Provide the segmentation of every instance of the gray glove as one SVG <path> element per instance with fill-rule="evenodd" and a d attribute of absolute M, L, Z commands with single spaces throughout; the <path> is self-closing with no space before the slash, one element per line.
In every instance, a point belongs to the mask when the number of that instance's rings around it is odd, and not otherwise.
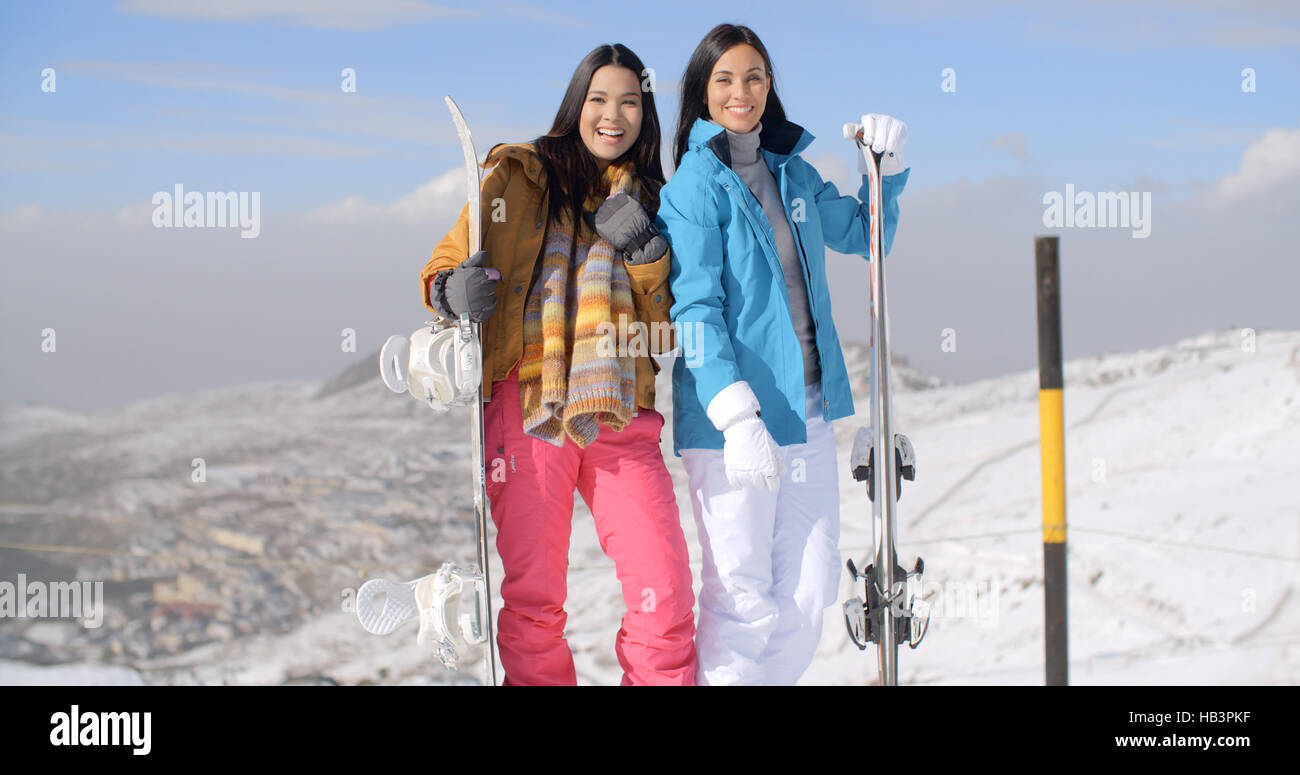
<path fill-rule="evenodd" d="M 481 322 L 490 317 L 497 305 L 496 287 L 501 275 L 497 269 L 481 267 L 486 259 L 486 251 L 479 251 L 462 262 L 456 269 L 439 271 L 431 284 L 430 301 L 436 312 L 444 318 L 458 319 L 462 313 L 468 313 L 472 321 Z"/>
<path fill-rule="evenodd" d="M 606 200 L 593 216 L 587 213 L 588 222 L 598 234 L 623 253 L 626 263 L 635 265 L 651 263 L 662 257 L 668 249 L 668 244 L 639 202 L 629 194 L 621 192 Z"/>

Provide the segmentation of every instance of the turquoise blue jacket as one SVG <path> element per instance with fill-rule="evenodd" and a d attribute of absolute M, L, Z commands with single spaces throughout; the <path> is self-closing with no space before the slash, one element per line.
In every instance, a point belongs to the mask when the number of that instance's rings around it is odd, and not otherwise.
<path fill-rule="evenodd" d="M 691 129 L 687 151 L 670 181 L 663 188 L 656 222 L 673 248 L 669 280 L 674 302 L 670 312 L 682 350 L 673 368 L 674 454 L 689 448 L 722 449 L 724 437 L 707 418 L 705 408 L 722 389 L 739 380 L 747 381 L 761 405 L 761 416 L 776 442 L 782 446 L 806 442 L 803 357 L 790 312 L 789 297 L 770 223 L 745 182 L 730 168 L 730 149 L 723 127 L 699 118 Z M 838 336 L 834 326 L 825 265 L 825 248 L 869 258 L 869 185 L 865 174 L 857 198 L 842 195 L 799 155 L 815 138 L 794 123 L 764 120 L 759 147 L 776 180 L 801 255 L 820 360 L 824 418 L 828 421 L 854 414 L 853 400 Z M 898 201 L 911 169 L 882 179 L 883 219 L 882 245 L 887 256 L 892 245 L 899 212 Z"/>

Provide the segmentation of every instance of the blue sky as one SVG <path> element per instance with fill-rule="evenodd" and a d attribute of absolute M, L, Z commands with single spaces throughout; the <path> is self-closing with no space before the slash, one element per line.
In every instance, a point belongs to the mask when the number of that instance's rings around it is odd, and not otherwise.
<path fill-rule="evenodd" d="M 791 117 L 819 138 L 803 155 L 846 194 L 857 191 L 852 150 L 838 128 L 868 111 L 894 114 L 911 128 L 905 156 L 912 169 L 890 263 L 893 349 L 930 374 L 960 382 L 1035 367 L 1031 239 L 1043 232 L 1044 191 L 1139 191 L 1153 195 L 1150 239 L 1133 239 L 1127 229 L 1060 229 L 1065 357 L 1159 346 L 1225 326 L 1300 329 L 1291 288 L 1300 286 L 1300 218 L 1300 5 L 1292 0 L 1154 0 L 1053 4 L 1014 0 L 992 2 L 599 4 L 393 0 L 124 0 L 114 3 L 0 3 L 0 363 L 0 398 L 87 407 L 258 380 L 328 378 L 426 319 L 415 277 L 464 203 L 460 151 L 441 95 L 454 95 L 474 131 L 480 155 L 496 142 L 528 140 L 547 130 L 574 66 L 594 45 L 623 41 L 655 70 L 665 145 L 676 124 L 676 83 L 696 42 L 716 23 L 729 20 L 754 27 L 773 54 L 779 91 Z M 260 192 L 262 230 L 255 240 L 217 229 L 155 229 L 150 222 L 151 197 L 180 183 L 188 191 Z M 866 265 L 854 256 L 827 258 L 836 327 L 843 342 L 866 340 Z M 58 331 L 60 358 L 41 349 L 45 330 Z M 344 67 L 356 70 L 356 93 L 340 91 Z M 42 69 L 55 68 L 56 92 L 42 93 Z M 1242 69 L 1254 68 L 1257 91 L 1242 92 Z M 941 91 L 944 68 L 956 70 L 956 92 Z M 940 346 L 949 330 L 959 332 L 957 350 Z M 344 331 L 356 332 L 356 349 L 339 346 Z"/>
<path fill-rule="evenodd" d="M 456 149 L 439 96 L 451 92 L 464 108 L 482 151 L 496 141 L 528 139 L 548 126 L 573 66 L 595 44 L 620 40 L 636 50 L 662 81 L 660 112 L 667 140 L 676 119 L 675 85 L 692 48 L 712 25 L 725 19 L 750 24 L 770 47 L 791 118 L 820 137 L 808 154 L 850 157 L 836 129 L 863 112 L 889 112 L 909 122 L 913 188 L 1032 171 L 1095 188 L 1127 187 L 1144 178 L 1171 186 L 1218 177 L 1234 167 L 1248 142 L 1268 127 L 1297 124 L 1298 14 L 1257 6 L 1218 11 L 1212 4 L 1091 4 L 1073 12 L 1019 3 L 921 3 L 902 13 L 886 4 L 799 3 L 792 15 L 791 4 L 679 3 L 604 6 L 447 3 L 424 11 L 418 3 L 374 2 L 370 14 L 289 13 L 299 2 L 247 3 L 248 8 L 287 9 L 279 15 L 239 14 L 242 3 L 162 3 L 174 16 L 146 12 L 153 3 L 5 4 L 0 13 L 0 131 L 7 140 L 0 210 L 26 204 L 79 209 L 114 208 L 141 201 L 179 181 L 197 190 L 261 190 L 266 209 L 303 210 L 353 195 L 390 202 L 456 163 Z M 1025 158 L 989 145 L 995 137 L 1022 135 Z M 356 68 L 358 91 L 344 95 L 339 88 L 342 67 Z M 57 93 L 39 89 L 42 67 L 56 68 Z M 1242 93 L 1240 71 L 1256 69 L 1258 92 Z M 941 70 L 955 68 L 957 92 L 941 92 Z M 210 20 L 203 9 L 226 7 L 234 18 Z"/>

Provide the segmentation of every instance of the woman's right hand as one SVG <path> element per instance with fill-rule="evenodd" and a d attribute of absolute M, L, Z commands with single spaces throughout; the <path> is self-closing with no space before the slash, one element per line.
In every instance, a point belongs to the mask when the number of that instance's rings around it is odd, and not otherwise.
<path fill-rule="evenodd" d="M 472 321 L 481 322 L 490 317 L 498 303 L 496 288 L 501 276 L 498 270 L 481 266 L 486 261 L 486 251 L 479 251 L 464 261 L 456 269 L 439 271 L 431 283 L 430 301 L 437 314 L 445 318 L 457 319 L 466 312 Z"/>
<path fill-rule="evenodd" d="M 713 398 L 706 409 L 707 417 L 724 436 L 723 458 L 728 481 L 733 488 L 747 487 L 775 491 L 785 470 L 779 448 L 761 418 L 760 403 L 746 381 L 737 381 L 726 387 Z"/>
<path fill-rule="evenodd" d="M 777 444 L 759 416 L 752 415 L 731 425 L 724 430 L 724 462 L 727 478 L 732 487 L 738 489 L 744 487 L 777 491 L 780 479 L 784 473 L 784 465 Z"/>

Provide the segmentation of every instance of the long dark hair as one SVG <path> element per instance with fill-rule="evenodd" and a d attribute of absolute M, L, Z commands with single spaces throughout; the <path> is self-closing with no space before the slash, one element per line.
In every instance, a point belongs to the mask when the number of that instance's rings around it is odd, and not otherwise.
<path fill-rule="evenodd" d="M 549 132 L 533 141 L 547 175 L 549 220 L 556 220 L 568 208 L 575 224 L 579 223 L 585 199 L 594 189 L 599 179 L 597 164 L 579 135 L 579 123 L 592 76 L 596 70 L 609 64 L 628 68 L 640 80 L 646 76 L 646 69 L 635 53 L 621 43 L 595 47 L 581 62 L 573 74 Z M 642 118 L 640 132 L 633 144 L 623 155 L 635 161 L 639 182 L 648 199 L 644 206 L 653 214 L 657 205 L 659 191 L 665 181 L 660 158 L 660 127 L 653 91 L 642 88 Z"/>
<path fill-rule="evenodd" d="M 784 121 L 786 117 L 784 108 L 777 94 L 774 70 L 768 51 L 756 34 L 747 26 L 724 23 L 716 26 L 700 41 L 690 59 L 682 79 L 680 114 L 674 144 L 674 166 L 678 166 L 687 149 L 691 129 L 697 119 L 710 117 L 707 99 L 709 78 L 717 61 L 726 51 L 735 46 L 745 44 L 752 46 L 763 59 L 771 86 L 761 121 Z"/>

